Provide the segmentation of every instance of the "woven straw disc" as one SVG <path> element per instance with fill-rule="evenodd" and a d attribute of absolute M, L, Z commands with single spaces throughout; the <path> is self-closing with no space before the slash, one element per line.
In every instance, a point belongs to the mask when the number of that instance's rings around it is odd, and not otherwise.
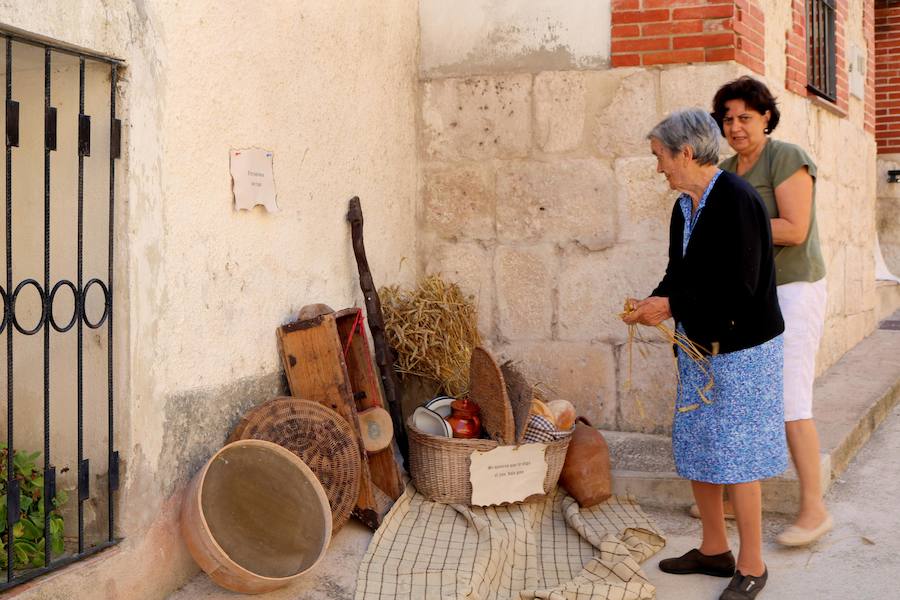
<path fill-rule="evenodd" d="M 492 355 L 481 346 L 473 348 L 470 364 L 469 398 L 478 404 L 481 410 L 482 425 L 485 431 L 491 438 L 505 445 L 515 444 L 516 438 L 516 430 L 511 406 L 507 395 L 506 386 L 501 371 Z"/>
<path fill-rule="evenodd" d="M 337 532 L 347 521 L 356 503 L 359 492 L 361 461 L 358 444 L 352 426 L 335 411 L 316 402 L 290 397 L 278 397 L 261 404 L 250 411 L 243 417 L 229 438 L 228 443 L 243 439 L 258 439 L 273 442 L 293 452 L 312 470 L 324 488 L 332 511 L 333 533 Z"/>

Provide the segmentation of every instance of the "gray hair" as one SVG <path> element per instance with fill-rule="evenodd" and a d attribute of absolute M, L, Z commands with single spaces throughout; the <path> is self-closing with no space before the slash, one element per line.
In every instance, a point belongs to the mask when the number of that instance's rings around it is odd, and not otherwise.
<path fill-rule="evenodd" d="M 699 108 L 690 108 L 673 112 L 654 127 L 647 136 L 647 139 L 655 138 L 673 154 L 680 152 L 685 146 L 689 146 L 693 149 L 694 160 L 701 165 L 716 164 L 719 156 L 720 132 L 717 124 L 709 113 Z"/>

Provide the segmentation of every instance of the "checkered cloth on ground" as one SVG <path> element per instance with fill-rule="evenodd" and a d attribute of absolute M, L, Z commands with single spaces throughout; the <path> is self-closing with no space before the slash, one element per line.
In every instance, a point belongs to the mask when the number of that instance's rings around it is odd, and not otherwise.
<path fill-rule="evenodd" d="M 655 592 L 638 565 L 666 545 L 664 537 L 632 498 L 613 498 L 590 509 L 583 509 L 559 487 L 544 500 L 505 507 L 470 507 L 429 502 L 410 484 L 375 534 L 359 569 L 355 600 L 638 600 L 655 598 Z"/>

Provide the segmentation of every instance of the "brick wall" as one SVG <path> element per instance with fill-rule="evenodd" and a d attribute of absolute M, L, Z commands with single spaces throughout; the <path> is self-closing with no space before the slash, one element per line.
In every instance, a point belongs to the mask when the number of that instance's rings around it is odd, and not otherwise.
<path fill-rule="evenodd" d="M 863 27 L 865 38 L 867 59 L 865 89 L 864 118 L 864 127 L 867 132 L 875 133 L 876 115 L 875 86 L 876 69 L 875 64 L 875 4 L 874 0 L 866 0 L 863 7 Z"/>
<path fill-rule="evenodd" d="M 807 96 L 807 57 L 805 13 L 805 0 L 792 0 L 792 18 L 791 27 L 786 32 L 786 70 L 785 85 L 786 89 L 799 95 Z"/>
<path fill-rule="evenodd" d="M 765 36 L 764 15 L 757 0 L 620 0 L 612 0 L 611 62 L 613 67 L 642 66 L 677 63 L 697 63 L 735 60 L 761 75 L 765 75 Z"/>
<path fill-rule="evenodd" d="M 846 113 L 849 107 L 849 88 L 847 60 L 846 28 L 846 24 L 848 16 L 848 0 L 836 0 L 835 34 L 836 54 L 836 85 L 837 97 L 836 106 L 842 111 Z"/>
<path fill-rule="evenodd" d="M 736 35 L 736 58 L 737 62 L 746 66 L 760 75 L 765 75 L 765 16 L 757 0 L 735 0 L 734 16 L 730 23 L 726 21 L 723 25 L 732 27 Z"/>
<path fill-rule="evenodd" d="M 900 3 L 892 2 L 877 2 L 875 10 L 875 98 L 876 120 L 876 138 L 879 154 L 892 153 L 900 153 Z"/>

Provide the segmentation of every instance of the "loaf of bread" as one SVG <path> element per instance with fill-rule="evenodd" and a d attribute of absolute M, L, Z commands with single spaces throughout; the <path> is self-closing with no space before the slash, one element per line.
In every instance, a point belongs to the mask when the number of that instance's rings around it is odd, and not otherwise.
<path fill-rule="evenodd" d="M 554 420 L 557 430 L 562 431 L 569 431 L 575 425 L 576 413 L 574 405 L 569 401 L 561 399 L 557 399 L 548 403 L 547 406 L 553 414 Z"/>
<path fill-rule="evenodd" d="M 534 414 L 545 418 L 555 425 L 555 418 L 553 413 L 547 404 L 536 398 L 532 400 L 530 411 L 530 414 Z"/>

